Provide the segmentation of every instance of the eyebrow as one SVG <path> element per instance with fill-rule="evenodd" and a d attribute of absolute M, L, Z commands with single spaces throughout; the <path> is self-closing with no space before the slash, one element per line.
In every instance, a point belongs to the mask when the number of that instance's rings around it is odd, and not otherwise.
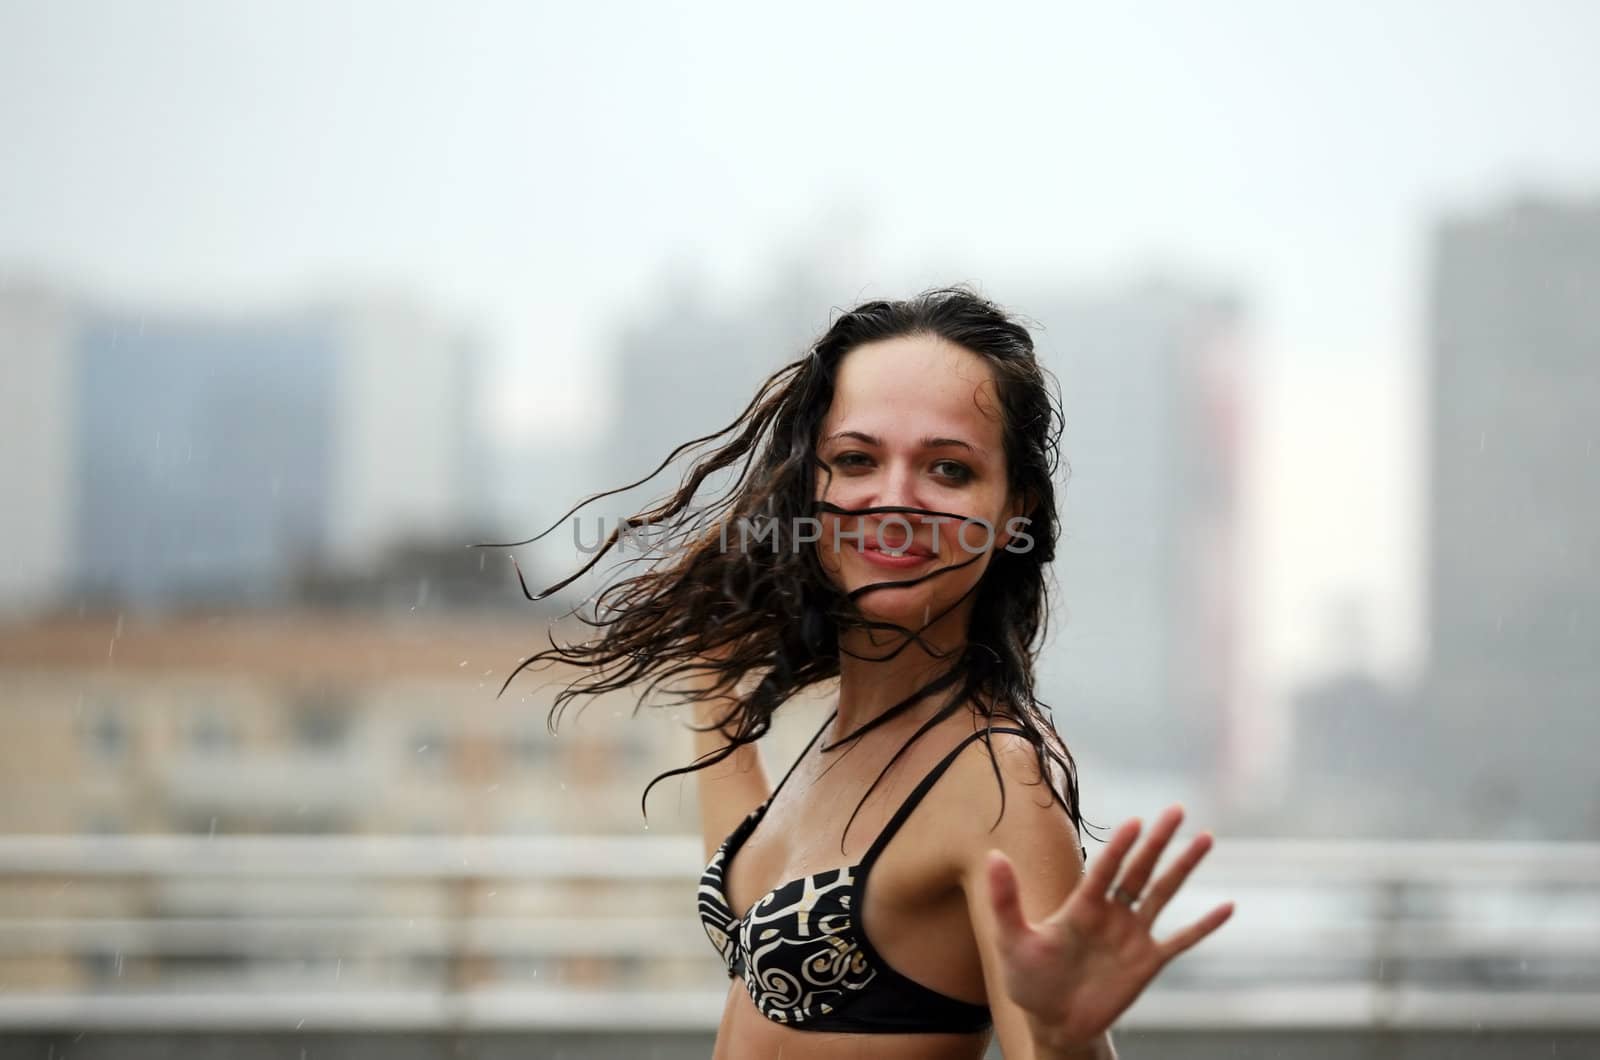
<path fill-rule="evenodd" d="M 928 448 L 959 447 L 975 453 L 982 453 L 979 449 L 963 440 L 954 438 L 929 436 L 920 440 L 919 447 Z M 881 439 L 861 431 L 847 430 L 834 433 L 828 437 L 828 441 L 839 439 L 852 438 L 872 446 L 882 448 L 883 444 Z"/>

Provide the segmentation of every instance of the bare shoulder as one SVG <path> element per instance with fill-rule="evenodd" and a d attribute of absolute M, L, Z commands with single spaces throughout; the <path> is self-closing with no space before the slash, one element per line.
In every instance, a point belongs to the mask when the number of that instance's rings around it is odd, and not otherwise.
<path fill-rule="evenodd" d="M 1029 737 L 1014 733 L 994 732 L 967 744 L 951 765 L 942 797 L 942 821 L 948 821 L 946 850 L 950 871 L 967 878 L 991 848 L 1001 850 L 1049 891 L 1063 897 L 1084 873 L 1079 834 L 1052 788 L 1064 792 L 1057 767 L 1042 775 L 1039 755 Z M 1047 766 L 1055 766 L 1046 753 Z"/>

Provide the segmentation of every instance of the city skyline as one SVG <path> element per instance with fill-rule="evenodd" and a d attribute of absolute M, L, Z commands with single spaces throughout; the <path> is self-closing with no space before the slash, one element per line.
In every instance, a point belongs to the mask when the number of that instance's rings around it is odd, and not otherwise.
<path fill-rule="evenodd" d="M 892 1004 L 849 1008 L 851 988 L 887 974 L 991 1027 L 945 1049 L 974 1058 L 1028 1051 L 1036 951 L 987 922 L 1060 895 L 1108 929 L 1052 959 L 1050 1029 L 1078 1025 L 1110 964 L 1154 978 L 1114 1017 L 1116 1052 L 1183 1058 L 1587 1055 L 1600 1042 L 1600 5 L 1584 0 L 808 3 L 804 8 L 524 0 L 0 0 L 0 1054 L 440 1058 L 829 1053 L 829 1034 L 787 1028 L 911 1029 Z M 1027 332 L 1060 420 L 1046 524 L 1006 489 L 1039 425 L 1036 392 L 977 403 L 970 357 L 950 361 L 918 332 L 874 352 L 816 346 L 854 308 L 959 287 L 994 304 Z M 968 573 L 890 610 L 962 643 L 952 656 L 923 637 L 859 652 L 827 616 L 840 584 Z M 819 416 L 862 442 L 819 453 L 851 480 L 814 498 L 798 450 Z M 947 520 L 935 552 L 895 562 L 854 534 Z M 962 696 L 907 697 L 920 644 L 971 678 Z M 777 933 L 807 990 L 764 981 Z M 1228 925 L 1212 941 L 1171 930 L 1210 909 Z M 764 467 L 782 471 L 785 497 L 749 500 Z"/>
<path fill-rule="evenodd" d="M 1587 56 L 1600 11 L 1584 5 L 1426 2 L 1378 12 L 1240 4 L 1203 13 L 1172 2 L 1125 10 L 1019 5 L 993 19 L 835 10 L 792 25 L 717 8 L 636 10 L 621 25 L 591 9 L 480 7 L 463 16 L 429 4 L 276 6 L 243 19 L 204 3 L 134 9 L 70 3 L 0 7 L 0 130 L 14 149 L 0 176 L 3 264 L 58 276 L 138 305 L 251 307 L 370 285 L 413 292 L 481 329 L 496 386 L 483 414 L 503 444 L 541 449 L 559 466 L 563 444 L 590 445 L 615 426 L 611 356 L 628 318 L 655 299 L 735 307 L 757 301 L 805 261 L 821 273 L 814 328 L 838 305 L 964 279 L 1024 314 L 1031 291 L 1111 290 L 1160 272 L 1219 281 L 1248 300 L 1258 415 L 1244 473 L 1253 639 L 1263 645 L 1263 681 L 1280 692 L 1329 664 L 1330 618 L 1355 600 L 1364 611 L 1370 666 L 1393 681 L 1413 679 L 1422 659 L 1423 256 L 1437 217 L 1492 207 L 1525 189 L 1588 198 L 1600 184 L 1600 145 L 1573 99 L 1600 98 L 1600 72 Z M 1044 335 L 1046 362 L 1068 337 Z M 613 484 L 580 481 L 572 499 Z M 782 28 L 779 54 L 762 44 Z"/>

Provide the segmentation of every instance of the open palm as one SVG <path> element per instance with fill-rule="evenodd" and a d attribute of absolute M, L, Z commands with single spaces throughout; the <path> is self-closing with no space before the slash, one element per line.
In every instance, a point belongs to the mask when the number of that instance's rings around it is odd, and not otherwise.
<path fill-rule="evenodd" d="M 1141 822 L 1134 817 L 1121 825 L 1065 902 L 1041 922 L 1031 924 L 1023 914 L 1015 871 L 1001 851 L 990 851 L 988 868 L 991 903 L 997 920 L 1005 986 L 1010 997 L 1026 1012 L 1037 1040 L 1064 1045 L 1089 1042 L 1105 1032 L 1167 963 L 1211 933 L 1232 915 L 1233 902 L 1226 902 L 1167 939 L 1157 941 L 1150 932 L 1158 915 L 1211 846 L 1210 833 L 1201 833 L 1152 885 L 1150 879 L 1162 852 L 1184 817 L 1181 805 L 1168 807 L 1154 824 L 1150 836 L 1119 877 L 1123 859 L 1140 834 Z"/>

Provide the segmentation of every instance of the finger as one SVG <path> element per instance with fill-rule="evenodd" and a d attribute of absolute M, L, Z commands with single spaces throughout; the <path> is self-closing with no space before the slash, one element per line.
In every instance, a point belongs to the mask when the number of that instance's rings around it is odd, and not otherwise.
<path fill-rule="evenodd" d="M 1185 815 L 1181 804 L 1173 804 L 1164 811 L 1154 824 L 1150 833 L 1130 862 L 1118 885 L 1136 897 L 1142 895 L 1167 844 Z"/>
<path fill-rule="evenodd" d="M 1113 834 L 1106 847 L 1093 858 L 1085 876 L 1083 890 L 1090 900 L 1103 903 L 1121 867 L 1122 860 L 1137 838 L 1142 826 L 1141 819 L 1134 817 L 1123 823 Z"/>
<path fill-rule="evenodd" d="M 988 855 L 987 872 L 991 903 L 996 919 L 1001 943 L 1010 944 L 1028 935 L 1033 930 L 1022 910 L 1019 885 L 1015 871 L 1008 857 L 1000 850 L 989 850 Z"/>
<path fill-rule="evenodd" d="M 1193 946 L 1217 929 L 1230 917 L 1235 907 L 1233 902 L 1229 901 L 1220 905 L 1198 921 L 1158 944 L 1157 950 L 1163 965 Z"/>
<path fill-rule="evenodd" d="M 1213 846 L 1213 835 L 1208 830 L 1195 837 L 1188 847 L 1156 881 L 1141 900 L 1138 913 L 1144 924 L 1152 926 L 1162 910 L 1186 880 L 1194 868 Z"/>

